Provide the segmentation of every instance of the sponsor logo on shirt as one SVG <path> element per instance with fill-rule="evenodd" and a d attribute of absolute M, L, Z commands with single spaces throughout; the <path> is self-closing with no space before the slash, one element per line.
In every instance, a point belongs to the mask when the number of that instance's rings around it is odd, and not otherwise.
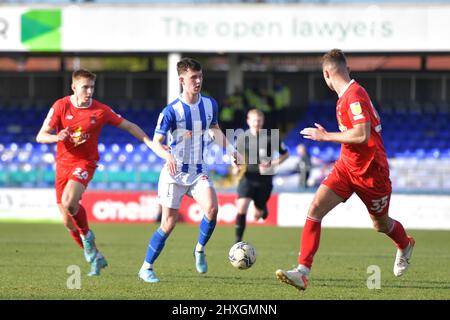
<path fill-rule="evenodd" d="M 350 104 L 350 108 L 353 114 L 354 115 L 356 116 L 361 114 L 362 113 L 362 109 L 360 104 L 359 102 L 355 102 Z"/>
<path fill-rule="evenodd" d="M 70 134 L 71 139 L 74 144 L 74 146 L 77 146 L 85 142 L 86 142 L 90 135 L 89 134 L 89 133 L 84 132 L 83 134 L 82 129 L 82 128 L 81 126 L 77 128 Z"/>
<path fill-rule="evenodd" d="M 192 131 L 186 130 L 183 135 L 182 137 L 188 139 L 192 138 Z"/>
<path fill-rule="evenodd" d="M 70 114 L 66 116 L 65 119 L 70 120 L 72 120 L 74 118 L 73 115 Z"/>

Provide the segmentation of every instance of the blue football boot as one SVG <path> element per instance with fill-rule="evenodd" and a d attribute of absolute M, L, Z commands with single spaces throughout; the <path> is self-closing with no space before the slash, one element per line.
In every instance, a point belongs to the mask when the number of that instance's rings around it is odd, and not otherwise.
<path fill-rule="evenodd" d="M 206 273 L 208 268 L 207 266 L 206 257 L 205 253 L 202 251 L 194 251 L 195 260 L 196 266 L 198 273 Z"/>
<path fill-rule="evenodd" d="M 89 230 L 89 237 L 83 238 L 82 236 L 82 240 L 84 249 L 84 254 L 85 258 L 88 263 L 92 263 L 95 259 L 96 258 L 97 250 L 95 243 L 95 236 L 93 232 Z"/>
<path fill-rule="evenodd" d="M 140 279 L 141 279 L 145 282 L 150 283 L 156 283 L 160 281 L 152 269 L 141 269 L 138 274 Z"/>
<path fill-rule="evenodd" d="M 91 270 L 88 274 L 88 276 L 99 276 L 100 274 L 100 270 L 105 267 L 108 266 L 106 259 L 102 256 L 102 257 L 95 258 L 93 262 L 91 264 Z"/>

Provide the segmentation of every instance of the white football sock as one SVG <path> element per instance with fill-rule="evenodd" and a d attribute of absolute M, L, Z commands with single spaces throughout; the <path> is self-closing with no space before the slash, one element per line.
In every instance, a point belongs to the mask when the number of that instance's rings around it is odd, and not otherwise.
<path fill-rule="evenodd" d="M 142 265 L 141 269 L 153 269 L 153 264 L 147 263 L 149 262 L 144 261 L 143 265 Z"/>
<path fill-rule="evenodd" d="M 83 239 L 89 238 L 91 233 L 89 230 L 88 233 L 86 235 L 82 235 L 80 232 L 80 237 Z"/>
<path fill-rule="evenodd" d="M 199 243 L 197 243 L 195 250 L 195 251 L 200 252 L 200 251 L 204 251 L 204 246 Z"/>
<path fill-rule="evenodd" d="M 303 265 L 299 264 L 297 268 L 300 272 L 307 276 L 309 275 L 310 271 L 311 270 L 307 267 Z"/>

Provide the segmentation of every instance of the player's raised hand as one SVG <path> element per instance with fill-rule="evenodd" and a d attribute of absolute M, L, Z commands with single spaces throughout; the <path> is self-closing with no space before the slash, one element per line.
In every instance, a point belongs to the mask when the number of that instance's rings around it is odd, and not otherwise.
<path fill-rule="evenodd" d="M 315 123 L 316 128 L 310 128 L 312 127 L 304 128 L 301 132 L 300 130 L 300 134 L 302 134 L 305 139 L 315 140 L 316 141 L 324 141 L 327 134 L 328 133 L 324 127 L 317 123 Z"/>
<path fill-rule="evenodd" d="M 67 139 L 70 135 L 69 127 L 66 128 L 60 131 L 59 132 L 57 135 L 58 141 L 63 141 Z"/>

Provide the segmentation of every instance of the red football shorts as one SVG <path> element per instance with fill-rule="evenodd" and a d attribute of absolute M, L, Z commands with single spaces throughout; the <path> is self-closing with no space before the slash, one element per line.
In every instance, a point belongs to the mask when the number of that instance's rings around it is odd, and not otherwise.
<path fill-rule="evenodd" d="M 364 174 L 359 176 L 350 173 L 340 159 L 335 164 L 333 169 L 328 176 L 324 179 L 322 183 L 331 189 L 339 196 L 346 200 L 355 192 L 365 205 L 371 215 L 378 216 L 382 216 L 388 212 L 392 190 L 391 182 L 389 176 L 389 170 L 374 163 L 372 163 Z"/>
<path fill-rule="evenodd" d="M 82 183 L 86 189 L 92 179 L 95 172 L 96 166 L 95 164 L 84 162 L 80 162 L 70 165 L 66 165 L 59 163 L 56 164 L 56 173 L 55 182 L 57 202 L 59 205 L 61 202 L 62 196 L 64 189 L 66 185 L 69 180 L 73 180 Z"/>

